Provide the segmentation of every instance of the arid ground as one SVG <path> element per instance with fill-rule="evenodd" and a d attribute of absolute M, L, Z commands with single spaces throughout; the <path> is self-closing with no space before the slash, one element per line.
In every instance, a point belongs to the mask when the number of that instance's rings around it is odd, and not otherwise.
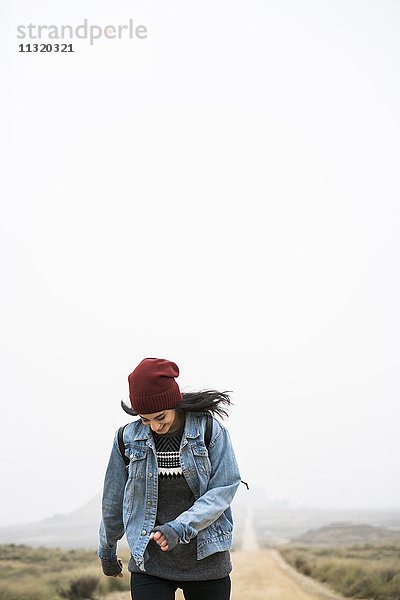
<path fill-rule="evenodd" d="M 266 549 L 267 550 L 237 551 L 232 553 L 233 570 L 231 575 L 232 581 L 232 600 L 326 600 L 338 598 L 340 596 L 331 593 L 307 578 L 301 578 L 282 562 L 275 551 Z M 130 593 L 118 593 L 108 596 L 107 600 L 130 600 Z M 176 594 L 176 600 L 182 600 L 184 597 L 180 589 Z"/>

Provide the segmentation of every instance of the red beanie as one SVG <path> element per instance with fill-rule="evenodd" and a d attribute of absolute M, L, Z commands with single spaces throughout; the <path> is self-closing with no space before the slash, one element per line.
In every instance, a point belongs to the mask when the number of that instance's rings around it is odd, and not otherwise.
<path fill-rule="evenodd" d="M 175 363 L 165 359 L 151 358 L 144 358 L 128 377 L 130 401 L 133 409 L 137 414 L 149 414 L 176 407 L 182 401 L 182 397 L 179 387 L 174 378 L 179 376 L 179 368 Z"/>

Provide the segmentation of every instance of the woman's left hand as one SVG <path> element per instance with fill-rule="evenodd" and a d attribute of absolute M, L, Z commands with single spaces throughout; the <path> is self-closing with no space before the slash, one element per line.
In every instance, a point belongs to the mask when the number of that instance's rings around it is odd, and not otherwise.
<path fill-rule="evenodd" d="M 121 559 L 119 557 L 117 560 L 119 565 L 121 568 L 122 570 L 123 568 L 123 563 Z M 122 578 L 123 576 L 123 572 L 121 571 L 120 573 L 112 576 L 113 577 L 117 577 Z"/>
<path fill-rule="evenodd" d="M 157 532 L 152 532 L 151 531 L 149 540 L 153 540 L 160 546 L 161 550 L 165 551 L 169 550 L 167 541 L 165 537 L 160 531 L 155 531 Z"/>

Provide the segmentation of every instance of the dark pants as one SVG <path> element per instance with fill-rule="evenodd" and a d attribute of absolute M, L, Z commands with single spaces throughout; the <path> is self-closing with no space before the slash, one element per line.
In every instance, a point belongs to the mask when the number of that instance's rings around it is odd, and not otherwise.
<path fill-rule="evenodd" d="M 220 579 L 197 581 L 174 581 L 160 578 L 142 573 L 135 572 L 131 574 L 131 592 L 133 600 L 173 600 L 175 597 L 175 593 L 178 588 L 182 589 L 186 600 L 229 600 L 230 596 L 231 585 L 230 576 Z"/>

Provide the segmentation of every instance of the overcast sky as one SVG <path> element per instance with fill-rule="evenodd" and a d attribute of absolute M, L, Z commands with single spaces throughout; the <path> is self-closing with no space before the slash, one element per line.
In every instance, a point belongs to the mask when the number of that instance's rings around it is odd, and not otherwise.
<path fill-rule="evenodd" d="M 235 404 L 228 422 L 244 480 L 264 488 L 270 500 L 286 500 L 293 506 L 398 508 L 400 503 L 399 451 L 399 323 L 400 5 L 393 1 L 231 0 L 110 2 L 9 0 L 2 3 L 3 152 L 1 250 L 1 525 L 31 521 L 76 509 L 100 490 L 115 430 L 129 419 L 118 405 L 128 398 L 127 376 L 143 357 L 164 357 L 176 362 L 182 371 L 178 381 L 183 391 L 207 388 L 230 390 Z M 147 26 L 147 39 L 73 39 L 74 53 L 18 53 L 18 44 L 39 41 L 17 39 L 17 25 L 81 25 L 86 18 L 89 25 L 116 26 L 132 22 Z"/>

